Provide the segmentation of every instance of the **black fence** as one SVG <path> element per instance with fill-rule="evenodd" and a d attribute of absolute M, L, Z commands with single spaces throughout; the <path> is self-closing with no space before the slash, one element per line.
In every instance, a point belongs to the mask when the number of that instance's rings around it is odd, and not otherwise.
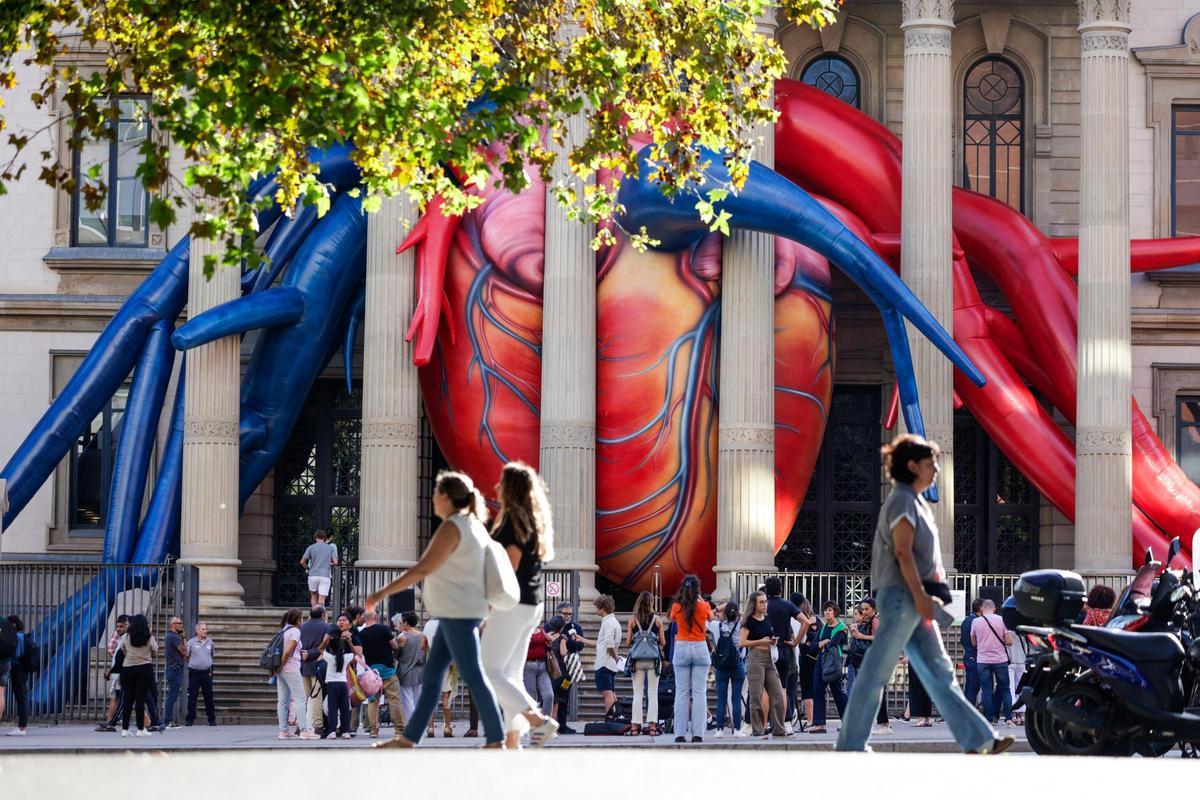
<path fill-rule="evenodd" d="M 198 572 L 195 567 L 177 564 L 103 564 L 92 562 L 4 562 L 0 564 L 0 613 L 18 615 L 40 651 L 38 671 L 28 677 L 31 718 L 44 722 L 100 720 L 107 714 L 109 687 L 104 674 L 111 661 L 108 651 L 119 615 L 145 614 L 161 648 L 156 670 L 161 681 L 163 665 L 162 646 L 171 616 L 180 616 L 190 632 L 198 616 Z M 9 688 L 4 719 L 15 718 L 17 709 Z"/>

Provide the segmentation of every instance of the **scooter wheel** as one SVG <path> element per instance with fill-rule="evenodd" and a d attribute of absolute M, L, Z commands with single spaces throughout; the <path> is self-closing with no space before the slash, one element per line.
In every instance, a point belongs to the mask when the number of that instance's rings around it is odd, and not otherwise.
<path fill-rule="evenodd" d="M 1055 753 L 1047 738 L 1046 727 L 1050 719 L 1048 715 L 1039 711 L 1027 711 L 1025 715 L 1025 728 L 1027 741 L 1035 754 L 1042 755 L 1049 755 Z"/>
<path fill-rule="evenodd" d="M 1053 753 L 1063 755 L 1095 756 L 1100 755 L 1130 755 L 1128 744 L 1124 746 L 1100 732 L 1095 733 L 1071 726 L 1052 716 L 1045 726 L 1048 742 Z M 1111 715 L 1111 703 L 1103 691 L 1089 684 L 1069 684 L 1057 689 L 1053 696 L 1057 699 L 1073 706 L 1080 711 L 1102 714 L 1107 717 Z"/>

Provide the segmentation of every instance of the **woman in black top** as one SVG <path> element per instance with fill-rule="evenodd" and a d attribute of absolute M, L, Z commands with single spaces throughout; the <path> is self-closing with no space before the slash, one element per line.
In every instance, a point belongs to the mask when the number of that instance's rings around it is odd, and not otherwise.
<path fill-rule="evenodd" d="M 524 688 L 523 673 L 526 654 L 532 630 L 542 619 L 543 594 L 541 573 L 542 565 L 553 559 L 553 535 L 550 508 L 542 481 L 532 468 L 520 462 L 511 462 L 505 465 L 495 489 L 500 508 L 493 526 L 493 538 L 503 546 L 511 561 L 520 589 L 519 603 L 511 609 L 490 611 L 482 634 L 481 655 L 485 673 L 495 692 L 506 722 L 508 748 L 519 747 L 522 728 L 526 722 L 530 728 L 530 741 L 535 746 L 542 746 L 557 734 L 558 722 L 540 712 L 537 703 Z"/>
<path fill-rule="evenodd" d="M 764 592 L 755 592 L 747 599 L 747 612 L 742 624 L 738 646 L 746 649 L 747 682 L 749 698 L 752 735 L 758 737 L 767 735 L 762 725 L 765 717 L 762 705 L 762 695 L 765 686 L 769 698 L 771 733 L 780 737 L 786 736 L 783 719 L 786 705 L 786 700 L 772 653 L 777 641 L 772 624 L 766 617 L 767 598 Z"/>

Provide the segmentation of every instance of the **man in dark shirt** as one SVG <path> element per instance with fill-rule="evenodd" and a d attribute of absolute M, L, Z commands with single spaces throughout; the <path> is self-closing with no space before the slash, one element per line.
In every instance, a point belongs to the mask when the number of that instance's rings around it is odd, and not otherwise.
<path fill-rule="evenodd" d="M 798 685 L 798 674 L 795 655 L 795 648 L 800 643 L 793 641 L 791 624 L 792 619 L 800 620 L 801 616 L 800 608 L 782 597 L 782 583 L 778 577 L 769 577 L 764 584 L 764 590 L 768 598 L 767 617 L 778 640 L 778 658 L 776 668 L 787 699 L 785 733 L 789 735 L 793 733 L 791 723 L 796 707 L 796 693 Z"/>
<path fill-rule="evenodd" d="M 981 616 L 982 599 L 976 598 L 972 603 L 971 614 L 964 619 L 960 628 L 960 639 L 964 652 L 963 659 L 965 684 L 963 692 L 968 702 L 973 706 L 978 706 L 981 691 L 981 687 L 977 665 L 977 648 L 971 641 L 970 633 L 973 621 Z"/>
<path fill-rule="evenodd" d="M 368 666 L 378 672 L 383 682 L 382 692 L 371 697 L 365 702 L 367 728 L 372 738 L 379 738 L 380 694 L 385 696 L 393 724 L 394 735 L 398 735 L 402 732 L 399 687 L 395 666 L 395 655 L 402 645 L 394 637 L 389 627 L 378 620 L 377 612 L 368 609 L 363 615 L 363 625 L 358 634 L 362 643 L 363 655 Z"/>
<path fill-rule="evenodd" d="M 183 638 L 184 624 L 180 617 L 172 617 L 165 639 L 165 676 L 168 688 L 162 721 L 166 729 L 176 729 L 181 727 L 176 721 L 175 714 L 178 700 L 184 688 L 186 675 L 187 651 Z"/>
<path fill-rule="evenodd" d="M 308 716 L 315 733 L 320 734 L 323 730 L 323 700 L 317 675 L 317 663 L 329 640 L 327 629 L 325 606 L 317 605 L 310 610 L 310 619 L 300 626 L 302 655 L 301 673 L 308 702 Z"/>

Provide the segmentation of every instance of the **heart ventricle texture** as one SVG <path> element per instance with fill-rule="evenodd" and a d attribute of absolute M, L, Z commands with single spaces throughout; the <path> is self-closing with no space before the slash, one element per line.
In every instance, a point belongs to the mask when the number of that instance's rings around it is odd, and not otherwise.
<path fill-rule="evenodd" d="M 598 254 L 596 314 L 596 562 L 603 576 L 628 589 L 649 588 L 656 572 L 668 592 L 687 574 L 697 574 L 706 588 L 713 588 L 717 548 L 720 324 L 719 236 L 681 253 L 639 252 L 618 234 L 618 244 Z M 542 322 L 542 200 L 498 193 L 465 218 L 456 235 L 447 261 L 446 288 L 451 318 L 443 321 L 433 359 L 419 371 L 426 413 L 447 463 L 467 472 L 489 496 L 504 461 L 517 459 L 538 465 Z M 775 549 L 784 543 L 803 499 L 821 443 L 832 386 L 834 348 L 827 266 L 809 254 L 786 267 L 796 277 L 775 289 Z"/>

